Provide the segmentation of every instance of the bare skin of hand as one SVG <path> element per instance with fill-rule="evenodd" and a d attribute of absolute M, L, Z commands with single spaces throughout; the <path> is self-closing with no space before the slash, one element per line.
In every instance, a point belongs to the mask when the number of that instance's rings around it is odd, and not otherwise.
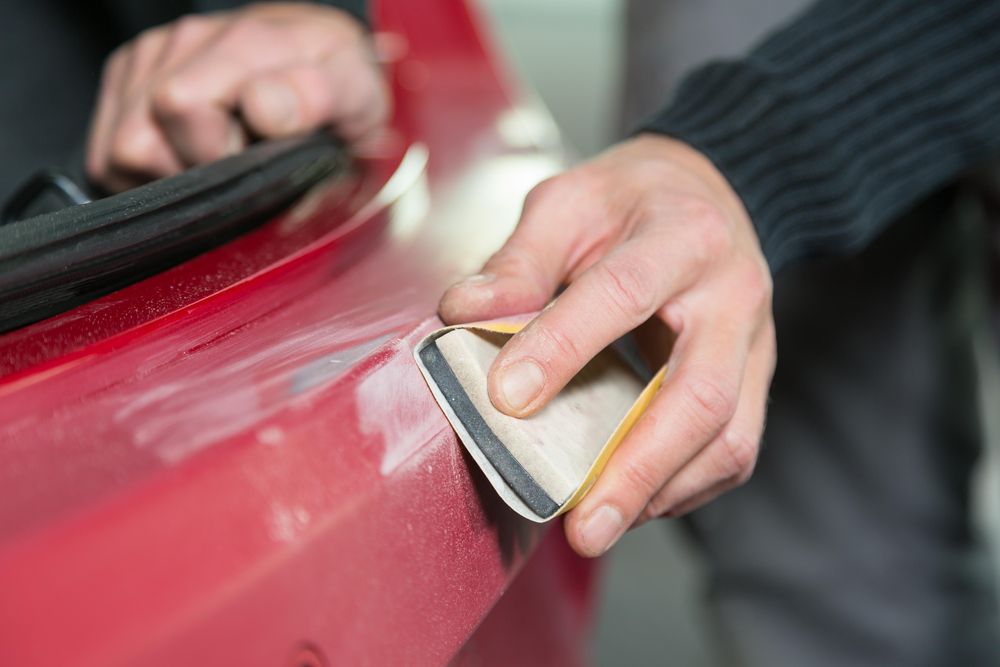
<path fill-rule="evenodd" d="M 505 345 L 488 376 L 489 393 L 496 408 L 518 418 L 538 412 L 599 350 L 652 317 L 660 318 L 676 335 L 665 382 L 650 407 L 615 453 L 589 494 L 565 518 L 568 542 L 584 557 L 603 554 L 629 528 L 661 515 L 680 516 L 747 480 L 755 466 L 764 423 L 768 391 L 776 360 L 770 274 L 750 220 L 737 195 L 708 159 L 684 143 L 656 135 L 642 135 L 613 148 L 589 162 L 540 184 L 527 197 L 517 230 L 477 275 L 450 288 L 441 301 L 440 314 L 450 324 L 537 310 L 549 303 L 560 284 L 568 285 L 555 301 Z"/>
<path fill-rule="evenodd" d="M 235 11 L 186 17 L 148 31 L 116 50 L 106 63 L 89 137 L 86 166 L 90 180 L 112 191 L 118 191 L 241 151 L 252 137 L 267 138 L 290 136 L 328 125 L 343 139 L 357 143 L 378 128 L 388 116 L 389 96 L 363 26 L 347 13 L 316 4 L 257 4 Z"/>

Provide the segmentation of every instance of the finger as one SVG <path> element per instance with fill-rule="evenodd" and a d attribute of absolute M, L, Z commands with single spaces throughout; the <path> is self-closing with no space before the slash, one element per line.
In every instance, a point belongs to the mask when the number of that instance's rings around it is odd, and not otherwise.
<path fill-rule="evenodd" d="M 657 491 L 699 452 L 720 433 L 733 417 L 747 357 L 751 334 L 738 318 L 727 319 L 716 313 L 698 322 L 693 322 L 678 340 L 673 367 L 650 407 L 613 455 L 592 489 L 567 517 L 566 526 L 567 539 L 579 554 L 595 557 L 606 551 L 637 518 Z"/>
<path fill-rule="evenodd" d="M 240 88 L 254 73 L 280 68 L 292 62 L 311 45 L 298 43 L 290 31 L 248 15 L 241 19 L 227 21 L 210 26 L 211 37 L 205 44 L 160 81 L 152 92 L 152 111 L 172 147 L 186 164 L 191 165 L 214 161 L 243 148 L 244 135 L 233 116 Z"/>
<path fill-rule="evenodd" d="M 571 187 L 563 185 L 562 176 L 545 181 L 534 188 L 527 198 L 517 227 L 504 246 L 487 261 L 480 273 L 457 283 L 445 292 L 439 306 L 440 315 L 446 323 L 468 322 L 539 310 L 547 304 L 588 245 L 586 232 L 589 211 L 578 206 L 579 198 L 565 196 Z"/>
<path fill-rule="evenodd" d="M 262 137 L 280 137 L 302 133 L 326 126 L 332 127 L 339 136 L 350 142 L 357 141 L 385 123 L 388 116 L 388 95 L 383 80 L 370 61 L 365 59 L 362 48 L 337 52 L 319 63 L 300 63 L 256 77 L 245 84 L 239 95 L 238 106 L 246 123 L 255 134 Z"/>
<path fill-rule="evenodd" d="M 226 20 L 224 12 L 210 15 L 202 15 L 194 14 L 181 17 L 169 26 L 167 42 L 162 53 L 157 65 L 158 72 L 166 72 L 175 70 L 205 50 L 209 44 L 213 43 L 223 29 Z"/>
<path fill-rule="evenodd" d="M 114 121 L 117 117 L 122 84 L 127 71 L 129 55 L 125 47 L 114 52 L 108 59 L 105 65 L 96 107 L 89 132 L 86 163 L 87 176 L 93 181 L 99 183 L 106 177 L 108 157 L 108 146 Z"/>
<path fill-rule="evenodd" d="M 167 176 L 179 172 L 184 166 L 165 138 L 150 112 L 149 92 L 158 72 L 176 65 L 207 41 L 217 28 L 217 20 L 207 17 L 184 17 L 167 28 L 151 30 L 138 38 L 131 49 L 127 67 L 121 72 L 115 86 L 115 100 L 99 104 L 100 131 L 95 133 L 94 141 L 90 153 L 95 162 L 100 161 L 101 180 L 104 186 L 113 191 L 128 189 L 151 179 Z"/>
<path fill-rule="evenodd" d="M 637 523 L 663 515 L 679 516 L 746 482 L 754 469 L 764 428 L 768 391 L 773 374 L 775 357 L 773 335 L 769 330 L 758 337 L 750 353 L 737 407 L 733 418 L 716 439 L 700 452 L 663 486 L 648 504 Z"/>
<path fill-rule="evenodd" d="M 659 246 L 649 234 L 637 236 L 620 245 L 580 275 L 553 304 L 505 345 L 492 367 L 489 378 L 489 391 L 493 403 L 499 410 L 514 416 L 527 416 L 544 406 L 592 358 L 611 343 L 647 320 L 668 299 L 686 287 L 697 275 L 691 259 L 664 262 L 664 254 L 650 250 Z"/>
<path fill-rule="evenodd" d="M 168 41 L 168 32 L 163 29 L 155 29 L 145 33 L 137 39 L 131 54 L 129 67 L 120 88 L 121 92 L 117 106 L 118 115 L 113 124 L 110 138 L 107 181 L 108 186 L 115 190 L 126 189 L 142 182 L 175 174 L 182 168 L 180 161 L 166 142 L 149 111 L 145 92 L 148 88 L 151 76 L 161 58 Z"/>
<path fill-rule="evenodd" d="M 410 45 L 405 36 L 399 33 L 381 31 L 373 33 L 372 38 L 372 46 L 376 59 L 380 63 L 387 64 L 401 61 L 410 52 Z"/>
<path fill-rule="evenodd" d="M 669 518 L 677 518 L 712 501 L 728 491 L 733 489 L 736 485 L 728 481 L 723 482 L 719 482 L 689 498 L 667 512 L 658 515 Z M 641 518 L 635 522 L 631 528 L 635 528 L 645 523 L 649 519 Z"/>
<path fill-rule="evenodd" d="M 169 31 L 165 28 L 157 28 L 147 31 L 137 37 L 131 50 L 131 56 L 128 71 L 121 86 L 121 107 L 127 106 L 133 102 L 134 98 L 148 88 L 152 73 L 157 70 L 169 40 Z"/>
<path fill-rule="evenodd" d="M 148 181 L 176 174 L 185 168 L 149 114 L 148 106 L 138 105 L 126 111 L 117 124 L 111 142 L 106 181 L 111 189 L 116 191 L 129 188 Z"/>
<path fill-rule="evenodd" d="M 208 48 L 186 62 L 170 77 L 163 81 L 153 93 L 154 112 L 170 142 L 188 164 L 198 164 L 218 159 L 241 149 L 245 143 L 245 132 L 234 116 L 243 87 L 260 73 L 276 71 L 302 62 L 319 62 L 325 55 L 342 51 L 361 51 L 363 42 L 360 29 L 351 21 L 345 21 L 343 17 L 318 7 L 309 21 L 292 20 L 293 16 L 299 17 L 306 8 L 261 4 L 244 11 L 240 17 L 229 20 L 214 35 Z"/>
<path fill-rule="evenodd" d="M 237 56 L 211 59 L 197 58 L 160 84 L 152 93 L 152 112 L 170 145 L 186 165 L 207 163 L 237 152 L 243 148 L 243 137 L 233 113 L 235 106 L 237 88 L 247 76 L 248 68 Z"/>
<path fill-rule="evenodd" d="M 113 86 L 102 86 L 102 99 L 105 92 L 111 93 L 110 99 L 103 100 L 99 106 L 107 112 L 98 116 L 102 118 L 102 130 L 100 140 L 102 153 L 105 163 L 105 171 L 111 171 L 111 150 L 117 130 L 128 109 L 135 105 L 135 96 L 136 82 L 147 75 L 156 54 L 150 44 L 155 41 L 155 51 L 159 51 L 163 44 L 162 36 L 164 31 L 155 29 L 145 33 L 126 46 L 121 48 L 108 59 L 109 69 L 118 61 L 116 74 Z"/>

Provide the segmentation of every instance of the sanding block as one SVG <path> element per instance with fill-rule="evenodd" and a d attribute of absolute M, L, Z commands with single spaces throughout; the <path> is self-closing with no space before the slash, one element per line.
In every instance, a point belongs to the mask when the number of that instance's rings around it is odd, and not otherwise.
<path fill-rule="evenodd" d="M 487 392 L 487 375 L 503 344 L 528 322 L 528 315 L 511 320 L 485 322 L 439 329 L 422 340 L 415 350 L 416 360 L 436 399 L 467 450 L 502 499 L 521 516 L 542 523 L 572 508 L 589 490 L 612 453 L 649 404 L 663 380 L 665 366 L 650 379 L 617 347 L 608 347 L 581 370 L 553 400 L 533 416 L 522 419 L 506 416 L 492 405 Z"/>

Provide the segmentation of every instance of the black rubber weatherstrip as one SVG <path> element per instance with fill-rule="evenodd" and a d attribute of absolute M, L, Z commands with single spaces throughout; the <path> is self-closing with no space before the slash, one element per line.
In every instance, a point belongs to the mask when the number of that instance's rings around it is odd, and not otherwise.
<path fill-rule="evenodd" d="M 470 399 L 445 358 L 440 351 L 435 341 L 430 341 L 419 353 L 425 367 L 434 379 L 438 387 L 467 431 L 482 452 L 507 483 L 534 513 L 543 518 L 552 517 L 559 507 L 555 502 L 517 460 L 487 424 Z"/>
<path fill-rule="evenodd" d="M 348 158 L 340 143 L 328 134 L 318 133 L 311 136 L 260 143 L 235 156 L 99 200 L 0 225 L 0 333 L 49 317 L 138 281 L 213 248 L 267 221 L 323 178 L 347 168 Z"/>

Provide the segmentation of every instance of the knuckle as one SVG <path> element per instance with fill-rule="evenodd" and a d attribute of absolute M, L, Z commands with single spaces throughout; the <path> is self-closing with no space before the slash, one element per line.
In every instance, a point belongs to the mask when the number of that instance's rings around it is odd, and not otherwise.
<path fill-rule="evenodd" d="M 96 183 L 101 183 L 106 176 L 104 159 L 95 153 L 91 153 L 87 158 L 85 164 L 85 172 L 88 179 Z"/>
<path fill-rule="evenodd" d="M 770 308 L 773 288 L 771 277 L 768 270 L 755 261 L 745 260 L 742 265 L 736 268 L 735 273 L 736 280 L 741 294 L 741 300 L 756 313 Z"/>
<path fill-rule="evenodd" d="M 132 48 L 132 43 L 126 43 L 116 48 L 107 58 L 103 70 L 103 77 L 106 79 L 123 67 L 128 58 Z"/>
<path fill-rule="evenodd" d="M 152 102 L 155 112 L 158 116 L 170 118 L 179 118 L 189 115 L 197 107 L 198 101 L 194 90 L 185 80 L 179 77 L 170 77 L 157 86 L 152 93 Z"/>
<path fill-rule="evenodd" d="M 145 167 L 146 144 L 144 140 L 143 133 L 133 128 L 124 128 L 117 133 L 111 143 L 109 158 L 114 168 L 126 171 L 142 171 Z"/>
<path fill-rule="evenodd" d="M 706 258 L 711 258 L 728 251 L 733 242 L 731 230 L 727 217 L 717 205 L 706 199 L 699 197 L 687 197 L 680 205 L 680 209 L 684 218 L 691 221 L 690 229 L 696 236 L 695 248 L 699 253 L 699 257 Z"/>
<path fill-rule="evenodd" d="M 633 492 L 637 491 L 643 499 L 650 499 L 660 487 L 658 476 L 652 468 L 645 460 L 630 457 L 623 460 L 621 470 L 622 480 L 628 490 Z M 645 509 L 649 509 L 648 503 Z"/>
<path fill-rule="evenodd" d="M 698 245 L 700 250 L 701 256 L 707 259 L 713 259 L 728 252 L 731 246 L 731 238 L 728 230 L 724 225 L 712 224 L 704 224 L 698 226 Z"/>
<path fill-rule="evenodd" d="M 281 48 L 286 42 L 285 36 L 286 32 L 277 28 L 266 18 L 250 11 L 238 11 L 230 17 L 220 30 L 214 40 L 214 47 L 219 53 L 241 54 L 248 46 L 267 51 Z"/>
<path fill-rule="evenodd" d="M 659 304 L 655 303 L 655 293 L 652 287 L 651 274 L 642 263 L 632 260 L 628 261 L 610 257 L 594 266 L 600 278 L 598 282 L 606 293 L 608 301 L 616 307 L 630 321 L 635 322 L 644 321 Z"/>
<path fill-rule="evenodd" d="M 724 432 L 722 439 L 723 451 L 725 459 L 722 465 L 725 478 L 731 479 L 738 485 L 745 483 L 751 476 L 755 466 L 759 449 L 759 442 L 743 433 L 732 430 Z"/>
<path fill-rule="evenodd" d="M 640 515 L 640 519 L 644 521 L 652 520 L 661 516 L 671 509 L 672 501 L 672 497 L 669 493 L 667 488 L 665 487 L 654 495 L 644 508 Z"/>
<path fill-rule="evenodd" d="M 530 190 L 525 200 L 527 204 L 536 205 L 541 202 L 551 199 L 562 202 L 566 201 L 570 198 L 580 196 L 592 190 L 591 178 L 587 175 L 584 169 L 578 167 L 541 181 Z"/>
<path fill-rule="evenodd" d="M 318 31 L 315 40 L 330 50 L 346 47 L 360 46 L 364 44 L 365 34 L 362 25 L 350 15 L 338 10 L 329 11 L 331 8 L 321 8 L 325 10 L 322 20 L 322 25 L 317 25 Z"/>
<path fill-rule="evenodd" d="M 164 29 L 161 25 L 156 27 L 148 28 L 136 35 L 132 41 L 136 46 L 143 46 L 158 39 L 163 36 Z"/>
<path fill-rule="evenodd" d="M 363 39 L 366 33 L 363 24 L 358 21 L 355 17 L 341 9 L 335 7 L 323 6 L 319 6 L 317 10 L 329 24 L 337 29 L 346 35 Z"/>
<path fill-rule="evenodd" d="M 387 108 L 385 91 L 383 83 L 375 72 L 364 62 L 359 59 L 356 64 L 352 64 L 350 69 L 351 85 L 353 92 L 345 101 L 344 115 L 350 117 L 364 117 L 373 118 L 384 112 Z M 315 87 L 319 90 L 314 93 L 314 100 L 335 98 L 338 93 L 333 87 L 328 77 L 324 77 L 324 82 Z"/>
<path fill-rule="evenodd" d="M 731 420 L 736 408 L 737 398 L 735 389 L 730 388 L 729 384 L 718 379 L 710 377 L 699 376 L 691 379 L 685 383 L 682 395 L 690 416 L 695 419 L 698 425 L 711 432 L 715 432 Z"/>
<path fill-rule="evenodd" d="M 538 204 L 554 194 L 561 186 L 560 175 L 543 180 L 530 189 L 525 198 L 525 210 L 538 205 Z"/>
<path fill-rule="evenodd" d="M 269 31 L 270 23 L 267 18 L 254 11 L 245 11 L 234 14 L 229 23 L 229 28 L 227 36 L 236 39 L 251 39 L 259 36 Z"/>
<path fill-rule="evenodd" d="M 187 14 L 179 18 L 172 24 L 170 38 L 174 46 L 189 44 L 201 38 L 212 25 L 206 17 L 195 14 Z"/>
<path fill-rule="evenodd" d="M 685 199 L 683 206 L 683 211 L 686 217 L 698 221 L 704 226 L 712 228 L 725 228 L 728 224 L 726 217 L 718 205 L 703 197 L 695 196 L 690 196 Z"/>
<path fill-rule="evenodd" d="M 651 504 L 647 504 L 640 512 L 634 523 L 634 527 L 645 524 L 661 516 L 664 514 Z"/>
<path fill-rule="evenodd" d="M 132 49 L 132 43 L 126 43 L 113 51 L 107 58 L 104 63 L 101 74 L 101 83 L 102 93 L 111 91 L 121 86 L 121 79 L 127 68 Z"/>
<path fill-rule="evenodd" d="M 487 264 L 489 270 L 495 273 L 514 276 L 536 277 L 542 274 L 542 268 L 533 253 L 512 242 L 505 246 L 491 257 Z"/>
<path fill-rule="evenodd" d="M 547 353 L 542 361 L 548 365 L 553 358 L 558 359 L 560 367 L 567 361 L 575 365 L 580 365 L 583 359 L 577 344 L 573 341 L 572 337 L 558 328 L 547 325 L 541 321 L 531 326 L 532 336 L 541 342 Z"/>

